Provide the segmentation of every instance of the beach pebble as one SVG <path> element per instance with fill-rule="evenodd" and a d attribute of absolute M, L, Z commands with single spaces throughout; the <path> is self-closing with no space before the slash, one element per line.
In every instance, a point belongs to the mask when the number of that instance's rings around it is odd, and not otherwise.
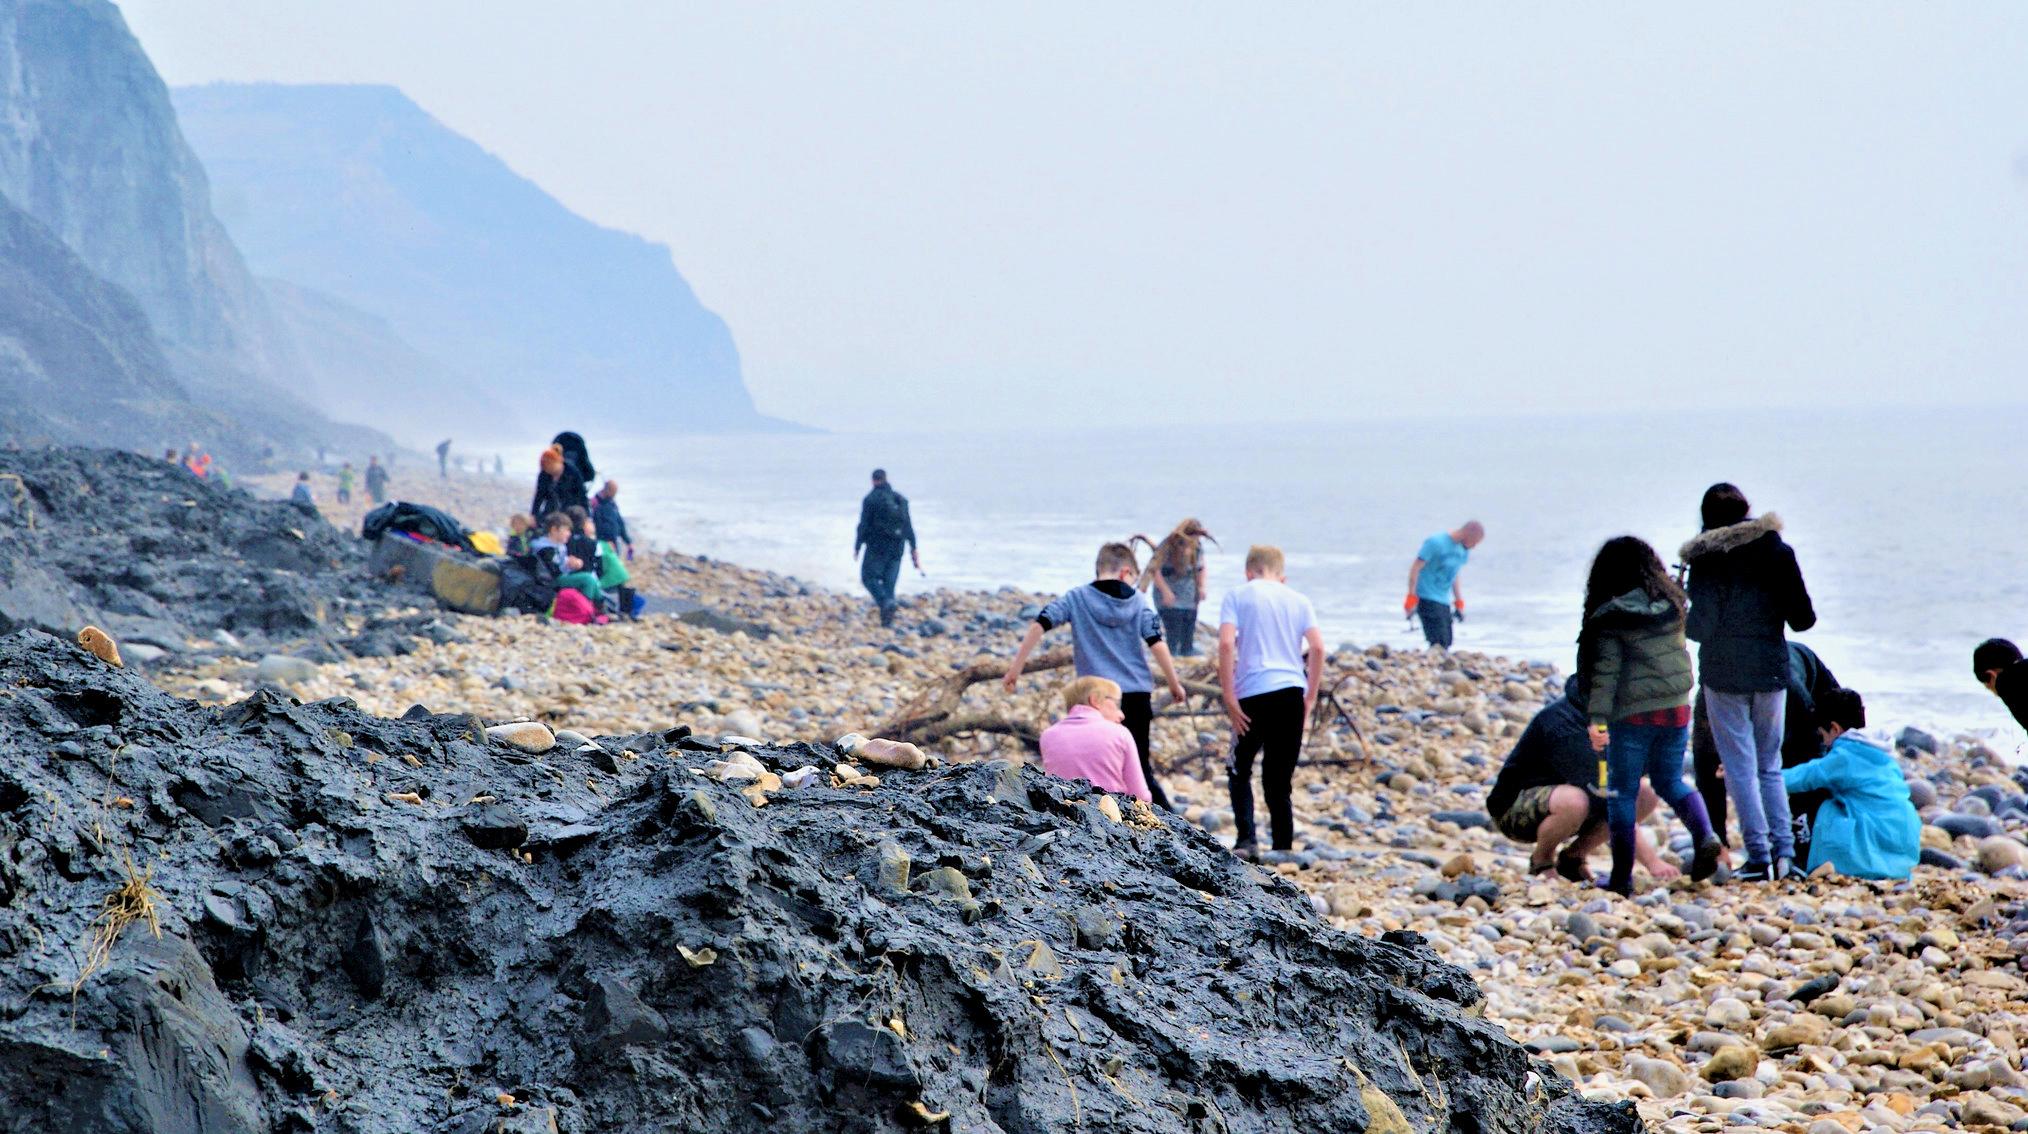
<path fill-rule="evenodd" d="M 492 726 L 485 729 L 485 736 L 492 741 L 496 741 L 525 752 L 534 753 L 543 753 L 555 746 L 556 738 L 549 728 L 539 722 L 523 721 Z"/>
<path fill-rule="evenodd" d="M 1711 1083 L 1751 1078 L 1758 1067 L 1758 1054 L 1748 1047 L 1737 1045 L 1725 1047 L 1714 1053 L 1700 1070 L 1702 1077 Z"/>
<path fill-rule="evenodd" d="M 1981 840 L 1979 844 L 1979 866 L 1988 873 L 1996 873 L 2007 868 L 2028 865 L 2028 846 L 2009 836 L 2003 835 L 1994 835 Z"/>
<path fill-rule="evenodd" d="M 1671 1098 L 1688 1093 L 1693 1080 L 1687 1071 L 1665 1060 L 1635 1056 L 1627 1061 L 1626 1070 L 1632 1077 L 1646 1085 L 1659 1098 Z"/>
<path fill-rule="evenodd" d="M 258 682 L 285 685 L 293 685 L 308 681 L 316 677 L 320 667 L 311 661 L 288 655 L 270 654 L 262 657 L 256 666 L 255 677 Z"/>
<path fill-rule="evenodd" d="M 1718 998 L 1711 1002 L 1704 1015 L 1704 1021 L 1707 1026 L 1716 1029 L 1737 1028 L 1751 1021 L 1751 1011 L 1744 1002 L 1736 998 L 1727 996 Z"/>

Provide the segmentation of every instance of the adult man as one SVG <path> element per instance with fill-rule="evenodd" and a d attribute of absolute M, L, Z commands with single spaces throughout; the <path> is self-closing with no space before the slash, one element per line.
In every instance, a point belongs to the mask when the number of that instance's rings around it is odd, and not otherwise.
<path fill-rule="evenodd" d="M 1466 610 L 1458 577 L 1471 552 L 1483 539 L 1484 529 L 1478 521 L 1472 519 L 1453 531 L 1434 534 L 1423 541 L 1409 572 L 1404 611 L 1419 617 L 1428 645 L 1449 649 L 1453 641 L 1453 619 L 1462 620 Z"/>
<path fill-rule="evenodd" d="M 377 505 L 385 502 L 389 475 L 386 467 L 381 466 L 378 456 L 371 456 L 365 474 L 365 484 L 369 495 L 373 501 Z"/>
<path fill-rule="evenodd" d="M 907 499 L 892 488 L 883 469 L 874 469 L 871 475 L 872 487 L 864 498 L 854 543 L 854 556 L 859 559 L 863 548 L 862 582 L 878 606 L 882 626 L 892 626 L 895 607 L 895 589 L 898 582 L 904 546 L 917 570 L 922 570 Z"/>
<path fill-rule="evenodd" d="M 1999 696 L 2018 722 L 2028 728 L 2028 661 L 2024 661 L 2022 651 L 2010 639 L 1992 638 L 1982 643 L 1974 650 L 1973 667 L 1975 675 L 1988 690 Z"/>
<path fill-rule="evenodd" d="M 616 481 L 608 479 L 594 499 L 592 514 L 597 540 L 609 543 L 629 560 L 633 558 L 633 549 L 627 527 L 616 501 L 618 486 Z"/>
<path fill-rule="evenodd" d="M 434 448 L 439 461 L 440 471 L 440 476 L 446 479 L 448 478 L 448 471 L 447 466 L 448 456 L 451 446 L 451 439 L 444 439 Z"/>
<path fill-rule="evenodd" d="M 1225 708 L 1234 731 L 1234 745 L 1226 773 L 1236 829 L 1235 853 L 1250 860 L 1258 856 L 1251 779 L 1255 755 L 1262 755 L 1262 785 L 1270 817 L 1272 861 L 1292 850 L 1293 830 L 1291 783 L 1300 752 L 1304 725 L 1318 694 L 1326 649 L 1310 600 L 1286 585 L 1284 555 L 1278 547 L 1257 545 L 1249 549 L 1245 564 L 1246 584 L 1227 593 L 1220 604 L 1219 679 Z"/>
<path fill-rule="evenodd" d="M 1531 875 L 1553 871 L 1572 881 L 1589 881 L 1585 858 L 1607 838 L 1605 799 L 1599 792 L 1600 759 L 1588 738 L 1583 689 L 1574 681 L 1563 697 L 1536 713 L 1507 757 L 1487 796 L 1486 808 L 1496 827 L 1511 840 L 1534 845 L 1529 868 Z M 1681 872 L 1659 858 L 1644 826 L 1637 829 L 1635 859 L 1654 878 L 1667 881 Z M 1644 782 L 1637 800 L 1637 816 L 1645 821 L 1661 800 Z"/>

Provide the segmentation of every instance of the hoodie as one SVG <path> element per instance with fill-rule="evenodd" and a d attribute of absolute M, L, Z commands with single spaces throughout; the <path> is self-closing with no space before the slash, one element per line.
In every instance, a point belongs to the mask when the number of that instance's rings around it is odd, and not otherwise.
<path fill-rule="evenodd" d="M 1585 715 L 1569 695 L 1545 707 L 1530 721 L 1503 764 L 1486 799 L 1487 812 L 1496 822 L 1509 811 L 1522 791 L 1543 786 L 1571 785 L 1597 793 L 1601 755 L 1592 750 L 1587 733 Z"/>
<path fill-rule="evenodd" d="M 1921 853 L 1921 821 L 1914 809 L 1903 773 L 1892 754 L 1851 732 L 1840 735 L 1823 757 L 1784 771 L 1785 786 L 1790 793 L 1824 790 L 1831 796 L 1818 812 L 1810 843 L 1810 870 L 1828 861 L 1839 873 L 1860 878 L 1908 878 Z"/>
<path fill-rule="evenodd" d="M 1651 597 L 1644 589 L 1634 589 L 1606 603 L 1588 617 L 1579 653 L 1579 667 L 1588 689 L 1587 709 L 1590 722 L 1606 725 L 1638 714 L 1687 706 L 1694 683 L 1684 632 L 1684 617 L 1670 601 Z"/>
<path fill-rule="evenodd" d="M 1679 553 L 1689 568 L 1687 637 L 1699 643 L 1699 673 L 1707 689 L 1738 694 L 1785 690 L 1790 670 L 1783 624 L 1800 633 L 1814 626 L 1817 618 L 1793 551 L 1782 539 L 1780 518 L 1769 514 L 1724 527 L 1708 530 L 1683 545 Z"/>
<path fill-rule="evenodd" d="M 1107 579 L 1073 589 L 1045 606 L 1036 620 L 1046 631 L 1067 623 L 1073 631 L 1073 661 L 1076 675 L 1105 677 L 1119 684 L 1123 693 L 1149 693 L 1155 688 L 1145 649 L 1162 640 L 1159 616 L 1140 593 L 1124 582 Z"/>

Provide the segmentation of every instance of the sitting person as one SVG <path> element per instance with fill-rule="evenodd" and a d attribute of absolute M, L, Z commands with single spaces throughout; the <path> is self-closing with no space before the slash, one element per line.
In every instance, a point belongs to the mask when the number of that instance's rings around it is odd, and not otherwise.
<path fill-rule="evenodd" d="M 1603 843 L 1607 834 L 1605 800 L 1598 787 L 1601 762 L 1590 743 L 1584 711 L 1578 706 L 1586 698 L 1580 681 L 1566 686 L 1566 696 L 1537 712 L 1509 754 L 1487 796 L 1487 810 L 1499 830 L 1511 840 L 1535 845 L 1529 873 L 1542 874 L 1553 870 L 1571 881 L 1589 881 L 1586 858 Z M 1637 830 L 1636 860 L 1654 879 L 1667 881 L 1681 872 L 1660 857 L 1644 825 Z M 1660 798 L 1644 784 L 1637 803 L 1637 817 L 1646 820 L 1660 804 Z"/>
<path fill-rule="evenodd" d="M 310 486 L 310 472 L 301 471 L 293 488 L 290 499 L 291 504 L 299 510 L 307 514 L 314 515 L 318 514 L 313 498 Z"/>
<path fill-rule="evenodd" d="M 530 542 L 530 552 L 546 569 L 552 582 L 558 577 L 583 570 L 583 562 L 570 554 L 568 545 L 571 533 L 570 517 L 558 511 L 546 517 L 543 525 L 544 535 Z"/>
<path fill-rule="evenodd" d="M 1888 750 L 1849 731 L 1866 725 L 1863 701 L 1858 693 L 1840 688 L 1819 699 L 1820 736 L 1829 750 L 1820 758 L 1782 772 L 1788 792 L 1825 791 L 1830 795 L 1818 812 L 1807 865 L 1812 870 L 1828 862 L 1839 874 L 1868 879 L 1907 879 L 1920 858 L 1922 825 L 1897 759 Z"/>
<path fill-rule="evenodd" d="M 1041 734 L 1040 743 L 1044 771 L 1061 778 L 1087 780 L 1103 790 L 1149 802 L 1152 795 L 1143 775 L 1135 739 L 1122 723 L 1121 688 L 1114 680 L 1087 675 L 1071 681 L 1062 692 L 1067 714 Z"/>
<path fill-rule="evenodd" d="M 564 510 L 570 521 L 571 531 L 568 545 L 569 553 L 580 560 L 583 570 L 597 576 L 603 574 L 603 566 L 595 532 L 595 525 L 588 510 L 577 505 Z"/>
<path fill-rule="evenodd" d="M 1975 675 L 1984 686 L 2000 698 L 2018 722 L 2028 728 L 2028 661 L 2024 661 L 2022 651 L 2011 640 L 1994 638 L 1981 643 L 1974 651 L 1973 664 Z"/>
<path fill-rule="evenodd" d="M 531 553 L 531 546 L 535 537 L 535 520 L 527 514 L 515 514 L 509 517 L 509 535 L 505 543 L 506 553 L 511 556 L 523 556 Z"/>

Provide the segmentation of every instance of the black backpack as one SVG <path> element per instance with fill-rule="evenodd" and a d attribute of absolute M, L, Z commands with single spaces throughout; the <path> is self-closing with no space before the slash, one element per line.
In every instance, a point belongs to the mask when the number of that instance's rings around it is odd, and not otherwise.
<path fill-rule="evenodd" d="M 869 494 L 867 505 L 867 530 L 869 538 L 897 540 L 905 539 L 908 533 L 907 510 L 906 498 L 891 489 L 877 490 Z"/>

